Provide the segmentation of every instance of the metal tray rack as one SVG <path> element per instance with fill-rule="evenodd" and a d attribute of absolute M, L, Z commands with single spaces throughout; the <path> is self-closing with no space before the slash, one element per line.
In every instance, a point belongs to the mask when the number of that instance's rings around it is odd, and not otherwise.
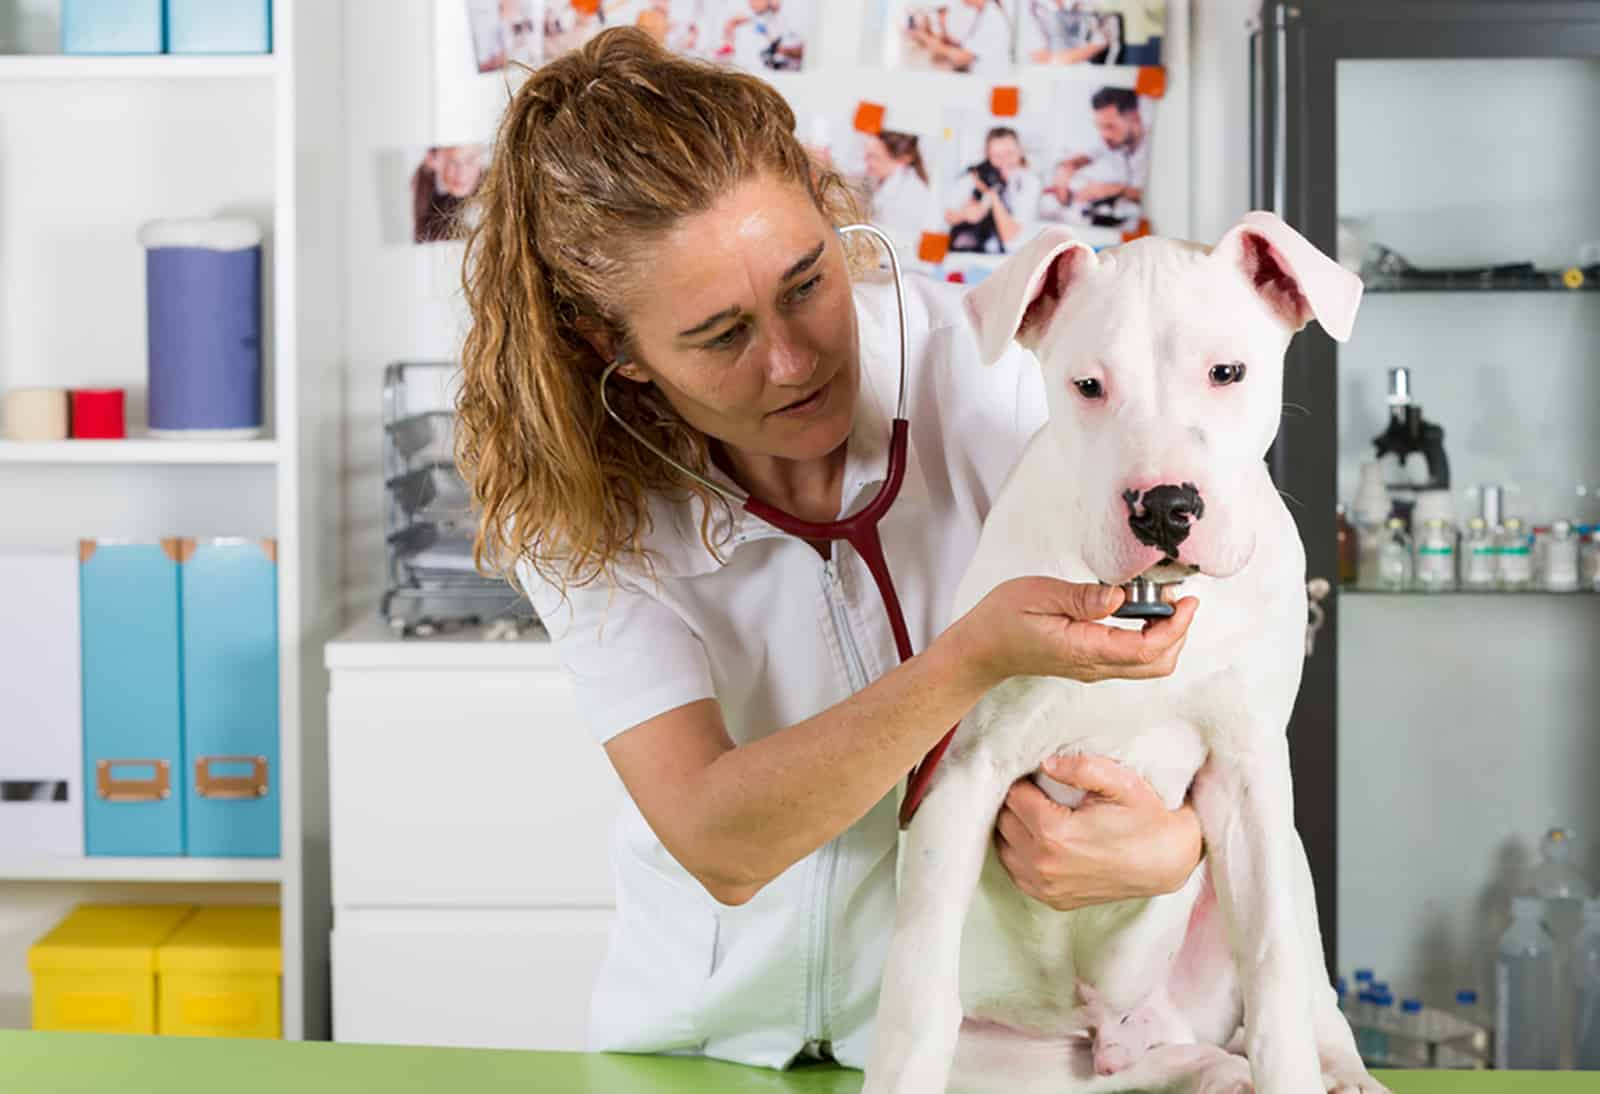
<path fill-rule="evenodd" d="M 449 362 L 398 362 L 385 367 L 383 389 L 383 454 L 386 585 L 379 611 L 393 628 L 409 635 L 510 620 L 516 634 L 538 623 L 526 599 L 501 578 L 481 575 L 473 564 L 472 553 L 476 524 L 466 484 L 454 467 L 454 412 L 451 386 L 459 368 Z"/>

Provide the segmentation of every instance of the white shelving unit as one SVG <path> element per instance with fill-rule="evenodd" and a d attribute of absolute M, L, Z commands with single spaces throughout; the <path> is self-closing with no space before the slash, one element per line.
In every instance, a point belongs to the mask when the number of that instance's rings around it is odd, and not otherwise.
<path fill-rule="evenodd" d="M 166 441 L 136 437 L 124 440 L 74 440 L 55 442 L 28 442 L 0 441 L 0 463 L 34 464 L 274 464 L 279 459 L 279 446 L 275 441 L 265 440 L 217 443 Z"/>
<path fill-rule="evenodd" d="M 46 0 L 0 7 L 0 392 L 11 386 L 120 387 L 129 391 L 127 441 L 0 442 L 0 551 L 69 545 L 78 536 L 141 538 L 193 534 L 273 535 L 278 541 L 278 620 L 280 655 L 281 859 L 95 858 L 0 861 L 0 1026 L 27 1023 L 27 945 L 74 904 L 90 900 L 279 901 L 283 909 L 284 1035 L 292 1039 L 327 1037 L 328 894 L 324 643 L 338 630 L 337 496 L 343 343 L 345 136 L 342 4 L 313 0 L 273 0 L 273 54 L 264 56 L 81 57 L 5 52 L 48 48 L 57 5 Z M 264 228 L 264 367 L 269 422 L 263 439 L 234 443 L 176 442 L 141 436 L 145 381 L 144 272 L 136 231 L 146 219 L 215 215 L 247 216 Z"/>

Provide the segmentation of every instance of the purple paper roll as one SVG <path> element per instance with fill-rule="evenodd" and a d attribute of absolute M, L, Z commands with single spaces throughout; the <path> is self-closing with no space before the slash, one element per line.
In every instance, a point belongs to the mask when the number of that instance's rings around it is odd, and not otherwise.
<path fill-rule="evenodd" d="M 153 433 L 252 435 L 263 426 L 261 334 L 261 253 L 259 229 L 247 222 L 233 220 L 157 221 L 141 230 L 141 242 L 146 246 L 148 349 L 148 426 Z"/>

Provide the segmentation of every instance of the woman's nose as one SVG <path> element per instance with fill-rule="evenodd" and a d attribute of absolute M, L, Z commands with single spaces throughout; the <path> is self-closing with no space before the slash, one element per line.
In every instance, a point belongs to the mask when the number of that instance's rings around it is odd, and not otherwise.
<path fill-rule="evenodd" d="M 785 329 L 779 329 L 772 338 L 768 351 L 767 375 L 770 382 L 780 386 L 802 386 L 809 381 L 817 366 L 817 355 L 812 347 Z"/>

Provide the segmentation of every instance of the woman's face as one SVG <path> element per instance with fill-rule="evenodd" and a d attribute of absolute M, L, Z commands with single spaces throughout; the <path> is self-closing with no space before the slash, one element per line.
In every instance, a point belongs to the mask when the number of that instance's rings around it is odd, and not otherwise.
<path fill-rule="evenodd" d="M 988 143 L 986 159 L 999 170 L 1002 176 L 1009 179 L 1022 164 L 1022 154 L 1019 142 L 1014 137 L 1002 136 L 991 139 Z"/>
<path fill-rule="evenodd" d="M 633 343 L 633 362 L 618 372 L 636 381 L 655 383 L 685 422 L 734 449 L 792 460 L 816 459 L 835 451 L 848 436 L 859 377 L 856 319 L 844 251 L 840 239 L 803 186 L 762 175 L 744 182 L 704 213 L 691 216 L 639 255 L 629 281 L 633 289 L 625 306 Z"/>

